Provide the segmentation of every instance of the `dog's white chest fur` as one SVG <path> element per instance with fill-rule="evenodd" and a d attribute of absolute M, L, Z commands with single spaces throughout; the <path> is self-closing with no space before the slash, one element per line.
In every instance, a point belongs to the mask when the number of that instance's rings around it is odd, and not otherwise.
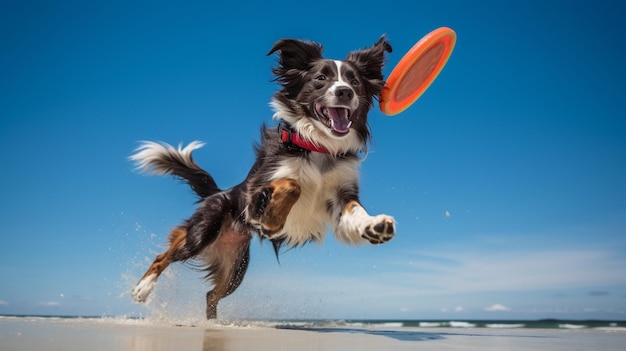
<path fill-rule="evenodd" d="M 329 155 L 317 153 L 311 153 L 308 157 L 298 158 L 290 158 L 283 160 L 272 175 L 271 180 L 286 178 L 296 179 L 300 184 L 301 193 L 299 198 L 290 211 L 283 229 L 278 233 L 279 237 L 284 237 L 289 245 L 300 245 L 312 240 L 322 241 L 329 228 L 328 227 L 333 215 L 328 209 L 328 203 L 337 200 L 339 190 L 351 184 L 357 184 L 358 180 L 360 160 L 356 159 L 335 159 Z"/>

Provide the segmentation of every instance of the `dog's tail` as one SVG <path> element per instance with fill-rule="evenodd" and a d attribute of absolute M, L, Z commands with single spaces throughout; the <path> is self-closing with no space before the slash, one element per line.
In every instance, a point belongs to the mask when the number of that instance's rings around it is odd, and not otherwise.
<path fill-rule="evenodd" d="M 129 157 L 136 165 L 138 169 L 149 174 L 156 174 L 161 175 L 170 174 L 182 179 L 187 182 L 196 193 L 202 198 L 204 198 L 221 191 L 210 174 L 198 166 L 194 161 L 191 152 L 202 147 L 204 143 L 197 141 L 192 142 L 184 148 L 180 144 L 177 149 L 166 143 L 160 143 L 147 141 L 143 141 L 135 151 L 135 153 Z"/>

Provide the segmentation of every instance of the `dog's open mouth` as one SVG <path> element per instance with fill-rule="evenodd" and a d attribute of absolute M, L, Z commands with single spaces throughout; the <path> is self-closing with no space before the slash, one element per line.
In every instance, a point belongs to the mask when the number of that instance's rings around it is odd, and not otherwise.
<path fill-rule="evenodd" d="M 346 107 L 335 107 L 327 106 L 319 102 L 315 104 L 315 110 L 317 115 L 322 123 L 323 123 L 335 133 L 343 135 L 348 133 L 351 125 L 352 125 L 352 121 L 350 120 L 351 110 Z"/>

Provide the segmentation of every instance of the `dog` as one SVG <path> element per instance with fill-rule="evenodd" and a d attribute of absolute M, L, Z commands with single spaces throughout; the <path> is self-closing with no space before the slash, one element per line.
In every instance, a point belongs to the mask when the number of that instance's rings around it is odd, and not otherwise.
<path fill-rule="evenodd" d="M 394 218 L 384 214 L 373 216 L 367 213 L 359 200 L 359 166 L 371 137 L 367 115 L 384 84 L 382 71 L 386 54 L 393 49 L 383 35 L 374 45 L 349 53 L 344 60 L 325 59 L 322 55 L 323 46 L 315 42 L 283 38 L 276 42 L 266 56 L 277 53 L 277 65 L 271 69 L 280 88 L 271 99 L 276 127 L 262 125 L 260 143 L 255 146 L 256 160 L 243 182 L 227 190 L 220 189 L 210 174 L 198 166 L 192 158 L 192 152 L 204 145 L 195 141 L 185 147 L 153 142 L 142 142 L 130 158 L 142 172 L 161 175 L 168 174 L 186 181 L 201 199 L 194 214 L 170 232 L 168 250 L 158 255 L 131 293 L 135 301 L 144 302 L 154 287 L 160 274 L 173 262 L 195 260 L 201 262 L 213 287 L 206 295 L 206 319 L 216 319 L 218 301 L 235 291 L 241 283 L 248 267 L 250 242 L 255 233 L 271 242 L 277 256 L 282 245 L 292 247 L 323 240 L 330 228 L 338 240 L 348 244 L 380 244 L 391 240 L 397 230 Z"/>

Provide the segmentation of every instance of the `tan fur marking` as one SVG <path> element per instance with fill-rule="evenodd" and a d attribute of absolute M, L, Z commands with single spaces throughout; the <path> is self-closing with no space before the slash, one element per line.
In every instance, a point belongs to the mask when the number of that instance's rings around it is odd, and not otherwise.
<path fill-rule="evenodd" d="M 301 190 L 299 182 L 297 180 L 286 178 L 273 181 L 269 186 L 272 190 L 271 199 L 263 214 L 261 222 L 265 228 L 271 231 L 276 231 L 282 228 L 292 207 L 300 196 Z"/>
<path fill-rule="evenodd" d="M 182 227 L 176 227 L 169 233 L 169 247 L 167 251 L 156 256 L 154 261 L 149 268 L 141 280 L 153 274 L 160 275 L 173 261 L 172 256 L 175 251 L 185 245 L 185 240 L 187 233 L 186 229 Z"/>
<path fill-rule="evenodd" d="M 344 215 L 352 213 L 355 208 L 361 206 L 357 201 L 351 200 L 353 201 L 349 201 L 345 206 L 343 210 L 342 215 Z"/>

